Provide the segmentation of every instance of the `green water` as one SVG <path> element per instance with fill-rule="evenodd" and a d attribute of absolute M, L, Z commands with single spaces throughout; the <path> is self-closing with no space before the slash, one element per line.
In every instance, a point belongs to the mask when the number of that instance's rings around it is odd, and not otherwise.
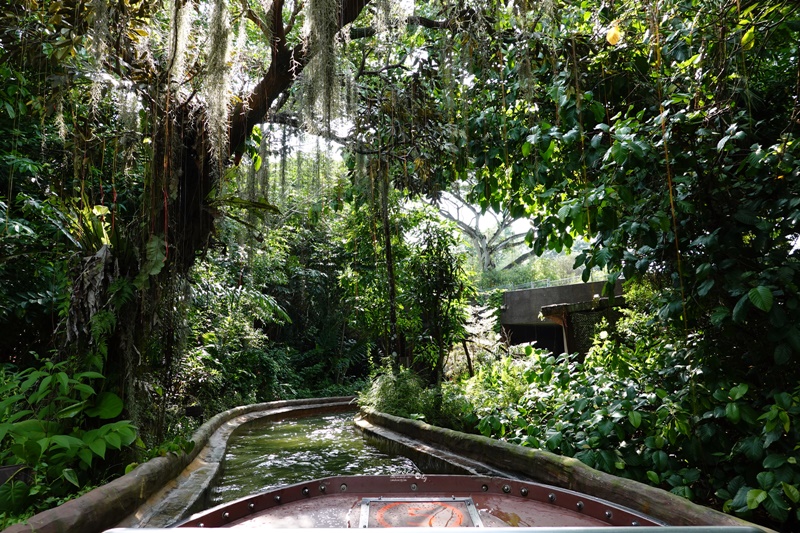
<path fill-rule="evenodd" d="M 236 431 L 229 441 L 222 477 L 218 481 L 212 495 L 214 505 L 280 486 L 328 476 L 341 475 L 372 475 L 405 474 L 421 472 L 409 458 L 389 455 L 367 443 L 352 422 L 354 413 L 344 413 L 281 421 L 257 421 L 243 426 Z"/>

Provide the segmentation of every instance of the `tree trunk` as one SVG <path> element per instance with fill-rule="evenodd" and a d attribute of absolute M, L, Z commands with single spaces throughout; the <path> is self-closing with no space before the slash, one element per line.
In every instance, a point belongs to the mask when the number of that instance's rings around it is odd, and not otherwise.
<path fill-rule="evenodd" d="M 462 339 L 462 345 L 465 355 L 467 363 L 468 369 L 468 373 L 470 377 L 474 377 L 474 371 L 469 350 L 468 349 L 467 341 Z"/>
<path fill-rule="evenodd" d="M 387 287 L 389 303 L 389 338 L 386 345 L 394 365 L 398 365 L 402 356 L 398 334 L 397 325 L 396 285 L 389 213 L 388 203 L 389 191 L 389 180 L 388 169 L 381 163 L 379 167 L 379 178 L 381 182 L 381 218 L 382 222 L 387 272 Z"/>

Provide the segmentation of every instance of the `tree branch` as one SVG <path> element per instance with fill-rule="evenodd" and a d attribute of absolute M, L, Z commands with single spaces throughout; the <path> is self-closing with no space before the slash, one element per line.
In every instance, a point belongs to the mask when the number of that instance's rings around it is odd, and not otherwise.
<path fill-rule="evenodd" d="M 242 7 L 246 17 L 256 25 L 256 26 L 268 40 L 271 38 L 271 33 L 270 29 L 262 19 L 250 8 L 248 0 L 241 0 Z M 269 16 L 272 14 L 268 12 L 267 15 Z"/>
<path fill-rule="evenodd" d="M 510 236 L 502 240 L 498 243 L 492 246 L 492 250 L 498 252 L 504 249 L 518 245 L 522 244 L 527 233 L 519 233 Z"/>
<path fill-rule="evenodd" d="M 440 208 L 440 214 L 444 217 L 451 221 L 455 222 L 459 228 L 473 240 L 478 240 L 481 235 L 479 231 L 475 228 L 463 221 L 453 215 L 447 211 Z"/>
<path fill-rule="evenodd" d="M 387 65 L 377 70 L 366 71 L 362 69 L 359 70 L 356 80 L 363 75 L 370 75 L 375 76 L 383 73 L 389 70 L 397 69 L 410 70 L 401 63 L 396 63 L 398 64 Z"/>
<path fill-rule="evenodd" d="M 297 1 L 294 8 L 289 20 L 285 28 L 285 33 L 289 34 L 294 27 L 297 18 L 304 5 L 303 1 Z"/>
<path fill-rule="evenodd" d="M 461 11 L 457 17 L 453 19 L 435 20 L 425 17 L 417 16 L 410 16 L 406 18 L 405 25 L 409 27 L 422 27 L 430 29 L 449 30 L 454 30 L 463 27 L 465 24 L 473 21 L 475 17 L 475 11 L 470 9 L 466 9 Z M 350 39 L 360 39 L 374 36 L 377 32 L 376 28 L 372 27 L 360 27 L 350 29 Z"/>
<path fill-rule="evenodd" d="M 524 254 L 523 254 L 508 264 L 503 267 L 502 270 L 508 270 L 514 267 L 523 263 L 536 254 L 534 250 L 530 250 Z"/>
<path fill-rule="evenodd" d="M 243 152 L 245 140 L 255 125 L 263 121 L 271 105 L 280 94 L 289 88 L 305 67 L 310 59 L 307 48 L 301 43 L 289 50 L 286 45 L 286 29 L 283 25 L 282 16 L 284 0 L 275 0 L 273 6 L 272 60 L 268 71 L 248 97 L 238 104 L 232 113 L 229 134 L 229 153 L 233 154 L 237 163 Z M 353 22 L 371 0 L 344 0 L 338 21 L 341 28 Z"/>

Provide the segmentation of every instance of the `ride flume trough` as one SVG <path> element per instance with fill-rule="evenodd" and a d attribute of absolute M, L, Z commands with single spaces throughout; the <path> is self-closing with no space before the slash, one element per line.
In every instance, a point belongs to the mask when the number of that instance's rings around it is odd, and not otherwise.
<path fill-rule="evenodd" d="M 499 533 L 512 527 L 515 532 L 586 531 L 632 531 L 668 533 L 775 533 L 768 529 L 693 503 L 666 491 L 597 471 L 574 459 L 368 410 L 360 410 L 354 421 L 366 437 L 414 460 L 425 472 L 446 472 L 442 475 L 426 474 L 391 476 L 345 476 L 306 481 L 256 494 L 203 511 L 225 454 L 228 438 L 239 425 L 255 420 L 291 418 L 357 410 L 353 397 L 261 403 L 237 408 L 216 415 L 193 434 L 195 447 L 191 452 L 155 458 L 114 481 L 64 504 L 7 529 L 2 533 L 98 533 L 111 529 L 116 533 L 159 531 L 178 525 L 186 530 L 214 527 L 248 527 L 263 530 L 278 528 L 325 528 L 328 533 L 344 528 L 391 527 L 492 527 Z"/>

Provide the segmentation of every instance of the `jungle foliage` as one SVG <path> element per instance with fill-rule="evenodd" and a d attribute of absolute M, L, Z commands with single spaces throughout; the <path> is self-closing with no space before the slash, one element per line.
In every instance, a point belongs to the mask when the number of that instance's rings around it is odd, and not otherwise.
<path fill-rule="evenodd" d="M 423 402 L 406 413 L 432 421 L 473 420 L 488 434 L 577 456 L 588 464 L 671 489 L 684 496 L 792 529 L 797 523 L 798 484 L 795 453 L 800 322 L 798 232 L 800 213 L 800 64 L 798 6 L 791 0 L 701 0 L 500 2 L 493 0 L 412 3 L 375 0 L 228 2 L 222 0 L 120 1 L 25 0 L 0 8 L 0 351 L 4 357 L 0 385 L 0 462 L 27 467 L 0 491 L 0 512 L 6 517 L 42 508 L 156 451 L 177 447 L 200 419 L 234 403 L 353 391 L 369 376 L 381 375 L 372 402 L 405 389 Z M 616 331 L 609 328 L 585 362 L 537 353 L 503 360 L 495 349 L 473 355 L 477 367 L 465 392 L 441 381 L 455 367 L 451 348 L 477 340 L 465 321 L 471 291 L 465 258 L 451 226 L 417 201 L 439 202 L 450 186 L 476 205 L 532 222 L 525 241 L 538 256 L 574 249 L 575 269 L 608 272 L 608 281 L 645 279 L 655 290 Z M 296 152 L 300 131 L 315 133 L 316 150 Z M 319 148 L 332 140 L 344 144 L 343 161 Z"/>
<path fill-rule="evenodd" d="M 557 356 L 527 347 L 484 364 L 473 378 L 463 382 L 459 393 L 466 394 L 478 418 L 476 429 L 483 434 L 577 458 L 593 468 L 657 486 L 691 500 L 788 531 L 795 530 L 798 519 L 800 476 L 796 446 L 800 407 L 798 389 L 761 391 L 751 383 L 734 380 L 709 354 L 714 350 L 701 335 L 684 336 L 682 332 L 670 327 L 653 325 L 654 311 L 641 301 L 625 311 L 615 327 L 600 324 L 594 346 L 584 361 L 568 355 Z M 630 295 L 652 301 L 652 289 L 633 289 Z"/>

